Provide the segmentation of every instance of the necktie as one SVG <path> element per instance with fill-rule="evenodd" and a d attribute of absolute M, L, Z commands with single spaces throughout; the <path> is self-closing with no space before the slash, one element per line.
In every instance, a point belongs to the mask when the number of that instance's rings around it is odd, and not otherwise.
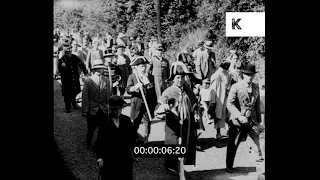
<path fill-rule="evenodd" d="M 99 88 L 101 91 L 102 87 L 102 76 L 100 74 L 99 79 Z"/>

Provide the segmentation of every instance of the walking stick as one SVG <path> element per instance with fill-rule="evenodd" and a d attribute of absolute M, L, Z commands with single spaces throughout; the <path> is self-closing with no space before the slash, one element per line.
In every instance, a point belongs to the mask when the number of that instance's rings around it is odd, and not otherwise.
<path fill-rule="evenodd" d="M 142 85 L 140 88 L 140 89 L 144 103 L 149 117 L 150 123 L 152 120 L 152 119 L 150 111 L 147 103 L 143 89 Z M 133 69 L 133 73 L 134 73 L 136 78 L 139 83 L 140 81 L 135 69 Z"/>
<path fill-rule="evenodd" d="M 113 85 L 111 75 L 111 69 L 109 65 L 108 67 L 108 72 L 110 73 L 108 73 L 110 85 L 110 89 L 109 90 L 111 94 L 112 97 L 113 94 L 112 89 L 113 91 Z"/>
<path fill-rule="evenodd" d="M 181 180 L 185 180 L 184 169 L 184 159 L 182 156 L 179 160 L 179 179 Z M 179 145 L 182 145 L 182 138 L 183 132 L 182 134 L 183 128 L 183 114 L 182 116 L 183 111 L 181 109 L 180 114 L 181 121 L 180 126 L 180 138 L 179 136 L 178 141 Z M 181 103 L 180 104 L 181 106 Z"/>

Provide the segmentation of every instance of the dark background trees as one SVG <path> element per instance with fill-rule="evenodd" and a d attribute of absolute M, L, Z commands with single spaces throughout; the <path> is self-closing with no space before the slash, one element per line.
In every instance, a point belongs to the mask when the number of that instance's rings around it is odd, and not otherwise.
<path fill-rule="evenodd" d="M 197 42 L 208 38 L 214 40 L 218 63 L 227 57 L 231 48 L 235 48 L 241 60 L 256 63 L 259 71 L 259 78 L 264 78 L 264 65 L 265 41 L 264 37 L 236 37 L 230 38 L 225 37 L 225 16 L 226 12 L 265 12 L 264 0 L 232 0 L 228 1 L 220 0 L 161 0 L 161 40 L 167 48 L 166 54 L 170 61 L 174 61 L 177 53 L 188 48 L 195 47 Z M 156 0 L 75 0 L 71 3 L 67 3 L 63 0 L 56 0 L 54 6 L 54 22 L 55 26 L 61 29 L 75 29 L 80 28 L 94 33 L 99 31 L 104 34 L 107 31 L 113 34 L 117 33 L 120 29 L 125 29 L 128 35 L 134 36 L 139 34 L 143 36 L 145 41 L 149 40 L 150 36 L 157 33 L 156 4 Z M 208 31 L 215 35 L 210 37 Z"/>

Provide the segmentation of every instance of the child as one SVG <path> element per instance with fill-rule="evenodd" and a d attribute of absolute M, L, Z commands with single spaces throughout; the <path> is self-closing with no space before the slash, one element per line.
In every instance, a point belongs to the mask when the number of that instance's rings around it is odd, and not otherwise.
<path fill-rule="evenodd" d="M 212 123 L 212 121 L 214 111 L 213 110 L 216 102 L 215 102 L 216 100 L 215 95 L 216 97 L 214 90 L 210 88 L 210 80 L 207 78 L 203 80 L 203 82 L 202 87 L 199 94 L 200 96 L 200 102 L 201 106 L 203 109 L 203 114 L 202 112 L 203 118 L 203 122 L 207 122 L 205 123 L 210 124 Z"/>

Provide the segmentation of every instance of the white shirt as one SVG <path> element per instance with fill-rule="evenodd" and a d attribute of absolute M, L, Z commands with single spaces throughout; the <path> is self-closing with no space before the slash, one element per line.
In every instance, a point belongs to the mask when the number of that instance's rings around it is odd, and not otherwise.
<path fill-rule="evenodd" d="M 126 59 L 122 56 L 119 55 L 117 59 L 117 65 L 122 65 L 126 64 Z"/>

